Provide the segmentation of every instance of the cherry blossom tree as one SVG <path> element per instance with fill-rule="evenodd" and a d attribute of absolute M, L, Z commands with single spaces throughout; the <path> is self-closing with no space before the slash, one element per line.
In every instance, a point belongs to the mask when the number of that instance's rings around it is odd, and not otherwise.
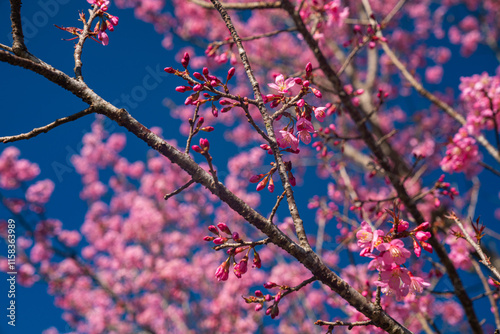
<path fill-rule="evenodd" d="M 0 137 L 0 142 L 34 141 L 42 133 L 94 114 L 92 130 L 83 137 L 83 148 L 70 160 L 83 181 L 79 197 L 89 205 L 80 230 L 71 230 L 45 210 L 56 186 L 35 163 L 22 158 L 18 148 L 6 145 L 0 156 L 0 196 L 3 206 L 22 228 L 17 237 L 17 282 L 28 287 L 42 280 L 74 333 L 319 333 L 323 332 L 388 333 L 500 332 L 498 256 L 495 251 L 495 224 L 500 218 L 500 209 L 493 207 L 487 212 L 475 212 L 480 196 L 500 197 L 479 184 L 497 184 L 500 173 L 500 70 L 493 68 L 460 79 L 449 89 L 440 84 L 456 60 L 462 64 L 481 52 L 489 52 L 499 60 L 500 3 L 496 1 L 314 0 L 247 1 L 175 0 L 168 4 L 159 0 L 82 0 L 82 12 L 74 14 L 74 27 L 53 22 L 74 46 L 74 73 L 66 73 L 33 54 L 25 45 L 20 0 L 11 0 L 12 45 L 0 44 L 0 61 L 32 71 L 82 100 L 88 108 L 24 133 Z M 178 63 L 164 63 L 165 70 L 178 85 L 174 94 L 185 103 L 166 101 L 171 117 L 183 121 L 177 137 L 157 127 L 145 127 L 125 109 L 106 100 L 85 81 L 82 53 L 89 40 L 102 44 L 103 54 L 113 46 L 113 37 L 120 29 L 119 10 L 132 7 L 138 19 L 152 24 L 169 50 L 177 38 L 193 46 L 178 50 Z M 145 144 L 148 160 L 131 161 L 123 151 L 127 144 L 125 129 Z M 8 240 L 8 220 L 2 220 L 0 234 Z M 238 153 L 229 154 L 224 140 L 238 146 Z M 302 194 L 313 187 L 315 195 L 304 202 Z M 404 99 L 418 100 L 418 107 L 407 107 Z M 10 271 L 6 256 L 0 262 L 3 271 Z M 116 122 L 118 131 L 108 132 L 108 122 Z M 54 327 L 44 333 L 59 333 Z M 99 62 L 115 61 L 102 57 Z"/>

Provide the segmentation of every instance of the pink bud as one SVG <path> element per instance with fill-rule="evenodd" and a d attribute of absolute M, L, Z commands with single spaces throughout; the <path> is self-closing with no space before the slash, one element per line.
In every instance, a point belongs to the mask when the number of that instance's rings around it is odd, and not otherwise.
<path fill-rule="evenodd" d="M 201 90 L 203 86 L 204 85 L 198 84 L 196 84 L 193 88 L 194 91 L 197 92 Z"/>
<path fill-rule="evenodd" d="M 196 79 L 203 81 L 205 81 L 204 77 L 198 72 L 194 72 L 193 75 Z"/>
<path fill-rule="evenodd" d="M 277 285 L 276 283 L 272 282 L 266 282 L 264 285 L 264 286 L 266 289 L 270 289 L 276 287 Z"/>
<path fill-rule="evenodd" d="M 225 243 L 227 240 L 228 239 L 221 237 L 217 237 L 219 238 L 216 238 L 213 240 L 214 244 L 220 245 L 221 244 Z"/>
<path fill-rule="evenodd" d="M 233 240 L 237 242 L 241 241 L 240 236 L 239 238 L 239 233 L 237 232 L 233 232 L 232 236 Z"/>
<path fill-rule="evenodd" d="M 317 89 L 311 87 L 311 89 L 314 95 L 318 98 L 322 98 L 322 93 Z"/>
<path fill-rule="evenodd" d="M 280 303 L 279 302 L 281 299 L 281 293 L 280 293 L 276 294 L 276 295 L 274 299 L 276 303 Z"/>
<path fill-rule="evenodd" d="M 299 85 L 302 85 L 303 82 L 302 79 L 297 77 L 297 78 L 294 79 L 295 83 Z"/>
<path fill-rule="evenodd" d="M 201 148 L 197 145 L 193 145 L 192 148 L 195 152 L 200 153 L 202 153 L 203 152 Z"/>
<path fill-rule="evenodd" d="M 264 297 L 263 293 L 259 290 L 256 290 L 255 292 L 255 296 L 258 297 Z"/>
<path fill-rule="evenodd" d="M 231 234 L 231 232 L 228 227 L 225 223 L 220 222 L 220 223 L 217 224 L 217 227 L 223 232 L 227 234 Z"/>
<path fill-rule="evenodd" d="M 206 126 L 208 127 L 204 127 L 199 130 L 201 130 L 206 132 L 210 132 L 214 131 L 214 127 L 210 126 Z"/>
<path fill-rule="evenodd" d="M 218 117 L 218 111 L 217 106 L 216 108 L 213 104 L 212 109 L 212 113 L 214 117 Z"/>
<path fill-rule="evenodd" d="M 253 175 L 249 180 L 250 183 L 256 183 L 260 181 L 262 179 L 263 175 L 264 174 L 259 174 L 257 175 Z"/>
<path fill-rule="evenodd" d="M 188 53 L 186 52 L 183 57 L 181 61 L 181 63 L 185 69 L 186 68 L 188 67 L 190 58 Z"/>
<path fill-rule="evenodd" d="M 258 184 L 256 188 L 257 191 L 263 190 L 266 185 L 268 181 L 268 177 L 270 176 L 267 176 L 261 180 Z"/>
<path fill-rule="evenodd" d="M 311 83 L 307 80 L 306 79 L 303 83 L 303 87 L 308 88 L 310 84 Z"/>
<path fill-rule="evenodd" d="M 271 191 L 271 194 L 274 190 L 274 182 L 272 178 L 270 178 L 269 180 L 268 189 L 270 193 Z"/>
<path fill-rule="evenodd" d="M 210 236 L 206 236 L 202 239 L 205 241 L 212 241 L 216 238 L 211 236 Z"/>
<path fill-rule="evenodd" d="M 263 309 L 263 305 L 261 304 L 257 304 L 255 307 L 255 311 L 259 311 Z"/>
<path fill-rule="evenodd" d="M 305 103 L 306 102 L 302 99 L 301 99 L 297 102 L 297 106 L 301 108 L 304 107 Z"/>
<path fill-rule="evenodd" d="M 414 231 L 422 231 L 428 229 L 430 227 L 430 223 L 429 222 L 425 222 L 421 224 L 414 229 Z"/>
<path fill-rule="evenodd" d="M 175 74 L 175 70 L 171 67 L 165 67 L 164 70 L 165 72 L 173 74 L 174 72 Z"/>
<path fill-rule="evenodd" d="M 219 235 L 219 231 L 218 230 L 214 225 L 210 225 L 209 227 L 208 225 L 208 230 L 212 233 L 218 235 Z"/>
<path fill-rule="evenodd" d="M 209 75 L 209 71 L 207 67 L 204 67 L 202 71 L 203 73 L 203 75 L 208 76 Z"/>
<path fill-rule="evenodd" d="M 199 141 L 201 148 L 202 148 L 206 151 L 210 150 L 209 149 L 210 144 L 209 143 L 208 139 L 202 138 L 200 138 L 200 143 Z"/>
<path fill-rule="evenodd" d="M 234 76 L 235 72 L 235 68 L 233 67 L 232 67 L 228 70 L 227 81 L 228 81 Z"/>
<path fill-rule="evenodd" d="M 308 62 L 305 68 L 306 74 L 307 77 L 312 71 L 312 66 L 311 62 Z"/>

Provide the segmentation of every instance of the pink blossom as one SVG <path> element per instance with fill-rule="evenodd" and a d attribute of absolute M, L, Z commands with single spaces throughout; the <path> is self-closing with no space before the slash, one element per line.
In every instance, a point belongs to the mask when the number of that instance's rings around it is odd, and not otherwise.
<path fill-rule="evenodd" d="M 420 294 L 422 293 L 424 288 L 430 286 L 430 283 L 425 282 L 423 278 L 419 277 L 413 276 L 411 272 L 409 272 L 409 274 L 411 281 L 409 285 L 411 294 L 412 293 L 416 293 Z"/>
<path fill-rule="evenodd" d="M 288 93 L 290 88 L 294 86 L 295 82 L 294 78 L 289 78 L 285 80 L 283 75 L 279 74 L 275 79 L 275 83 L 268 83 L 268 86 L 279 91 L 281 93 Z"/>
<path fill-rule="evenodd" d="M 310 134 L 315 132 L 313 126 L 311 122 L 304 118 L 300 118 L 297 122 L 296 126 L 298 131 L 297 133 L 299 138 L 303 143 L 307 145 L 311 142 L 311 136 Z"/>
<path fill-rule="evenodd" d="M 319 108 L 314 108 L 314 114 L 316 118 L 319 122 L 323 122 L 326 116 L 325 110 L 326 112 L 326 107 L 317 107 Z"/>
<path fill-rule="evenodd" d="M 369 224 L 365 220 L 361 224 L 361 229 L 357 231 L 356 236 L 358 240 L 357 245 L 363 249 L 361 256 L 368 256 L 364 254 L 370 254 L 373 250 L 381 241 L 380 237 L 384 234 L 382 230 L 376 230 L 374 234 Z"/>
<path fill-rule="evenodd" d="M 399 265 L 403 264 L 411 255 L 410 251 L 405 248 L 403 241 L 398 239 L 394 239 L 389 243 L 383 243 L 376 247 L 381 252 L 381 256 L 385 266 L 391 265 L 391 263 L 395 263 Z"/>
<path fill-rule="evenodd" d="M 297 150 L 299 144 L 299 140 L 290 132 L 287 130 L 281 130 L 278 132 L 279 136 L 277 139 L 278 143 L 281 148 L 285 148 L 290 147 L 295 151 Z"/>
<path fill-rule="evenodd" d="M 55 186 L 52 180 L 47 179 L 47 180 L 38 181 L 38 182 L 32 185 L 27 189 L 26 193 L 26 197 L 27 201 L 32 203 L 39 204 L 46 204 L 49 200 Z"/>
<path fill-rule="evenodd" d="M 228 279 L 229 275 L 229 262 L 230 261 L 226 260 L 218 267 L 215 273 L 215 275 L 219 282 L 220 281 L 225 281 Z"/>

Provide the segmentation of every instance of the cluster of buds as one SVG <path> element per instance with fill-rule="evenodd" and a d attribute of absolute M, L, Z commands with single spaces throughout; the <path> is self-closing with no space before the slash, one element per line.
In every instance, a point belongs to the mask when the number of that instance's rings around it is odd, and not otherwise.
<path fill-rule="evenodd" d="M 272 178 L 273 174 L 275 173 L 277 169 L 274 165 L 274 163 L 271 163 L 272 167 L 268 173 L 262 174 L 253 175 L 249 180 L 249 182 L 254 183 L 258 183 L 256 190 L 259 191 L 263 189 L 267 186 L 268 190 L 272 193 L 274 190 L 274 182 Z"/>
<path fill-rule="evenodd" d="M 108 45 L 109 41 L 109 37 L 105 30 L 114 31 L 114 26 L 118 25 L 119 20 L 118 17 L 112 15 L 107 12 L 110 1 L 108 0 L 87 0 L 87 2 L 93 5 L 98 11 L 97 16 L 98 14 L 99 20 L 94 29 L 94 33 L 97 32 L 98 39 L 100 40 L 103 45 Z"/>
<path fill-rule="evenodd" d="M 193 145 L 192 148 L 194 151 L 203 155 L 209 155 L 209 152 L 210 144 L 208 140 L 209 139 L 201 138 L 200 138 L 199 142 L 199 146 L 197 145 Z"/>
<path fill-rule="evenodd" d="M 276 318 L 279 314 L 279 304 L 285 292 L 290 290 L 290 287 L 283 285 L 279 285 L 273 282 L 268 282 L 264 284 L 264 288 L 269 289 L 279 287 L 279 291 L 275 295 L 267 294 L 264 295 L 260 290 L 255 290 L 255 296 L 243 297 L 246 303 L 250 304 L 253 303 L 257 304 L 255 307 L 255 311 L 259 311 L 263 309 L 266 302 L 272 302 L 272 305 L 268 306 L 266 310 L 266 315 L 270 315 L 272 319 Z"/>
<path fill-rule="evenodd" d="M 436 183 L 434 187 L 439 190 L 440 194 L 444 195 L 445 196 L 449 196 L 452 201 L 456 195 L 457 197 L 459 194 L 458 190 L 454 187 L 453 188 L 449 182 L 444 182 L 445 174 L 442 174 Z M 439 200 L 436 196 L 435 202 L 435 206 L 438 207 L 440 204 Z"/>
<path fill-rule="evenodd" d="M 95 26 L 93 30 L 88 32 L 90 38 L 105 45 L 109 45 L 109 37 L 106 31 L 114 31 L 114 27 L 118 24 L 119 18 L 108 13 L 107 12 L 110 1 L 108 0 L 86 0 L 94 6 L 94 10 L 96 10 L 96 15 L 99 19 Z M 74 27 L 61 27 L 56 25 L 56 27 L 60 29 L 68 32 L 76 36 L 76 37 L 68 39 L 66 40 L 73 40 L 79 38 L 82 33 L 83 33 L 83 29 Z M 87 25 L 85 13 L 80 13 L 80 21 Z M 97 36 L 97 39 L 94 37 Z"/>
<path fill-rule="evenodd" d="M 205 66 L 202 70 L 202 73 L 194 72 L 191 78 L 188 68 L 190 60 L 189 53 L 186 52 L 181 59 L 181 63 L 184 68 L 183 72 L 170 67 L 164 68 L 164 71 L 168 73 L 174 74 L 186 80 L 187 85 L 180 86 L 176 87 L 176 91 L 182 93 L 192 91 L 193 93 L 187 97 L 184 103 L 186 105 L 200 105 L 208 102 L 212 102 L 212 113 L 216 118 L 218 115 L 218 111 L 213 102 L 221 100 L 221 95 L 217 93 L 216 88 L 221 87 L 227 95 L 229 93 L 229 89 L 227 85 L 228 81 L 235 75 L 235 68 L 233 67 L 229 69 L 226 77 L 225 82 L 210 73 L 209 69 Z M 220 112 L 228 112 L 233 106 L 223 108 Z"/>
<path fill-rule="evenodd" d="M 259 255 L 253 246 L 244 245 L 244 241 L 240 237 L 238 232 L 232 232 L 225 223 L 219 222 L 217 226 L 211 225 L 207 229 L 215 236 L 205 236 L 203 240 L 205 241 L 212 242 L 218 246 L 224 246 L 229 240 L 233 240 L 239 246 L 232 246 L 227 251 L 228 257 L 217 269 L 214 276 L 220 281 L 224 281 L 228 279 L 229 275 L 229 270 L 231 262 L 233 262 L 233 271 L 236 277 L 240 278 L 248 271 L 248 263 L 250 251 L 253 250 L 253 268 L 261 268 L 262 263 Z M 238 262 L 236 259 L 236 255 L 245 252 L 244 256 Z"/>
<path fill-rule="evenodd" d="M 345 47 L 354 44 L 358 46 L 362 46 L 367 41 L 370 49 L 376 48 L 377 43 L 382 42 L 387 42 L 387 39 L 384 37 L 377 37 L 376 32 L 382 28 L 377 24 L 375 25 L 368 25 L 364 33 L 361 25 L 353 25 L 353 38 L 347 41 L 342 45 Z M 371 18 L 375 19 L 372 13 Z"/>

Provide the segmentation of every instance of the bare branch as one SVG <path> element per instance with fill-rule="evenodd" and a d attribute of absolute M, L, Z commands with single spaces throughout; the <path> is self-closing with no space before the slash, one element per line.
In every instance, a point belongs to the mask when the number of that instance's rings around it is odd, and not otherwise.
<path fill-rule="evenodd" d="M 165 195 L 164 198 L 166 200 L 167 200 L 171 197 L 174 196 L 179 193 L 186 189 L 195 182 L 192 178 L 190 181 L 189 181 L 184 185 L 172 192 Z"/>
<path fill-rule="evenodd" d="M 82 33 L 79 36 L 79 40 L 75 46 L 74 57 L 75 65 L 74 70 L 76 79 L 83 81 L 82 70 L 83 62 L 82 64 L 81 57 L 84 43 L 89 36 L 89 34 L 92 23 L 100 9 L 98 5 L 94 5 L 93 11 L 89 11 L 90 15 L 88 21 L 85 21 L 85 15 L 81 14 L 81 19 L 84 25 Z"/>
<path fill-rule="evenodd" d="M 29 139 L 37 136 L 42 133 L 46 133 L 52 129 L 58 126 L 75 120 L 95 112 L 94 111 L 93 107 L 89 107 L 89 108 L 67 117 L 60 118 L 51 123 L 41 127 L 35 128 L 30 132 L 17 135 L 11 136 L 0 137 L 0 142 L 6 143 Z"/>
<path fill-rule="evenodd" d="M 478 243 L 474 241 L 466 230 L 464 226 L 456 215 L 455 213 L 451 212 L 448 218 L 452 219 L 457 225 L 461 230 L 464 237 L 468 242 L 475 250 L 481 259 L 481 263 L 487 267 L 495 275 L 498 280 L 500 280 L 500 274 L 498 270 L 491 263 L 489 258 L 485 254 Z"/>

